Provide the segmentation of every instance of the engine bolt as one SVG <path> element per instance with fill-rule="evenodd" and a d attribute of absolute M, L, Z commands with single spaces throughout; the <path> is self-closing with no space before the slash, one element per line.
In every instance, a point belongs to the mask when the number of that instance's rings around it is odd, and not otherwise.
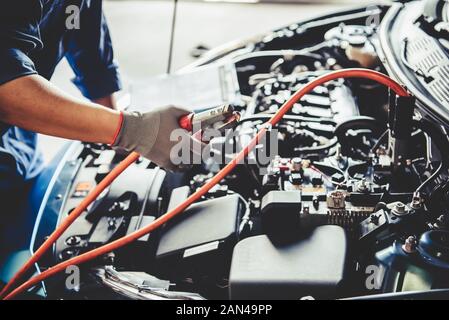
<path fill-rule="evenodd" d="M 115 228 L 116 226 L 116 218 L 114 217 L 109 217 L 108 220 L 108 229 L 111 230 Z"/>
<path fill-rule="evenodd" d="M 398 216 L 402 216 L 408 214 L 409 212 L 408 208 L 406 207 L 404 203 L 400 202 L 397 202 L 394 206 L 392 210 L 392 213 Z"/>
<path fill-rule="evenodd" d="M 415 252 L 418 244 L 418 242 L 414 236 L 409 236 L 406 240 L 404 244 L 403 243 L 402 248 L 404 251 L 405 252 L 410 254 Z"/>
<path fill-rule="evenodd" d="M 81 242 L 81 238 L 77 236 L 71 236 L 66 239 L 66 244 L 70 246 L 75 246 L 77 245 Z"/>
<path fill-rule="evenodd" d="M 370 189 L 370 184 L 364 179 L 362 179 L 357 185 L 356 187 L 358 192 L 364 193 L 369 191 Z"/>
<path fill-rule="evenodd" d="M 336 149 L 335 157 L 337 160 L 341 160 L 342 158 L 341 150 L 341 146 L 339 144 Z"/>
<path fill-rule="evenodd" d="M 434 226 L 439 229 L 443 229 L 449 227 L 449 220 L 446 215 L 440 215 L 437 219 L 436 224 L 435 222 Z"/>
<path fill-rule="evenodd" d="M 405 212 L 405 207 L 403 203 L 398 203 L 395 205 L 395 209 L 399 212 Z"/>
<path fill-rule="evenodd" d="M 419 193 L 415 193 L 413 196 L 411 204 L 411 207 L 416 210 L 421 208 L 422 206 L 422 199 Z"/>

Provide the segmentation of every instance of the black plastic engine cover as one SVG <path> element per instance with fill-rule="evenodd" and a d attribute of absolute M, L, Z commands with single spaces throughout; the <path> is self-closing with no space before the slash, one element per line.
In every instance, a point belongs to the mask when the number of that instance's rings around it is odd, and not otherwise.
<path fill-rule="evenodd" d="M 347 256 L 347 242 L 345 232 L 340 226 L 318 226 L 307 238 L 285 246 L 275 246 L 266 235 L 251 237 L 243 240 L 236 245 L 234 249 L 229 279 L 230 299 L 299 299 L 306 296 L 310 296 L 320 299 L 336 297 L 338 289 L 344 278 Z"/>
<path fill-rule="evenodd" d="M 200 275 L 216 273 L 217 274 L 226 269 L 229 265 L 233 247 L 238 239 L 238 231 L 243 209 L 243 204 L 238 195 L 231 195 L 215 199 L 204 201 L 193 205 L 181 215 L 166 226 L 162 231 L 156 255 L 157 259 L 157 270 L 159 274 L 178 277 L 184 275 Z"/>

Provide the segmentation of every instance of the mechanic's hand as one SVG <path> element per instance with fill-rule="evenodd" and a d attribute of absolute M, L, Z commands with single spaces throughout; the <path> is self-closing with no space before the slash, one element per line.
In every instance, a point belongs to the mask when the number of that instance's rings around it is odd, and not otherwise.
<path fill-rule="evenodd" d="M 180 164 L 179 156 L 183 159 L 192 159 L 193 150 L 201 152 L 202 144 L 196 140 L 185 130 L 180 128 L 178 121 L 180 117 L 190 113 L 190 111 L 179 107 L 171 106 L 160 108 L 143 114 L 136 112 L 124 112 L 122 126 L 113 147 L 126 149 L 128 151 L 134 151 L 149 159 L 161 167 L 171 170 L 175 170 L 184 168 L 192 163 L 188 161 Z M 171 141 L 171 137 L 172 132 L 177 129 L 176 133 L 177 141 Z M 181 154 L 181 150 L 187 150 L 187 154 Z M 183 146 L 187 142 L 189 146 Z"/>

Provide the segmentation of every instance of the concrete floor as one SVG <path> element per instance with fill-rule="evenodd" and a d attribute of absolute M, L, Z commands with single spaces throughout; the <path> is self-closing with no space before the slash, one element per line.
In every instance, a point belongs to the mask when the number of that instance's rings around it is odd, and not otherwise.
<path fill-rule="evenodd" d="M 316 4 L 275 4 L 261 3 L 257 4 L 241 3 L 195 2 L 179 1 L 173 59 L 173 70 L 178 69 L 195 60 L 190 55 L 191 50 L 199 43 L 211 48 L 236 39 L 249 37 L 307 18 L 351 6 L 361 5 L 362 1 L 346 0 L 339 4 Z M 166 72 L 173 3 L 169 1 L 133 1 L 105 1 L 105 12 L 108 19 L 115 47 L 116 57 L 120 65 L 125 83 L 125 90 L 132 90 L 133 84 L 149 77 L 158 75 Z M 69 80 L 74 76 L 67 64 L 63 62 L 57 69 L 52 81 L 60 87 L 74 95 L 79 96 L 78 92 Z M 51 137 L 42 136 L 39 143 L 48 162 L 66 141 Z"/>

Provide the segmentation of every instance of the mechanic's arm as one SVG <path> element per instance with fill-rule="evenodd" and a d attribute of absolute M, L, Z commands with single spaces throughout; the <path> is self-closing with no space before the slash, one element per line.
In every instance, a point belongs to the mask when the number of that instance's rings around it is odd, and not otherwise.
<path fill-rule="evenodd" d="M 119 107 L 117 102 L 117 98 L 115 93 L 99 98 L 91 100 L 97 104 L 99 104 L 108 108 L 115 109 L 113 110 L 118 110 Z"/>
<path fill-rule="evenodd" d="M 66 94 L 38 75 L 28 75 L 0 85 L 0 118 L 3 122 L 37 132 L 50 135 L 89 142 L 106 143 L 112 143 L 117 129 L 120 124 L 120 116 L 119 112 L 101 106 L 97 104 L 76 99 Z"/>
<path fill-rule="evenodd" d="M 28 75 L 0 85 L 0 117 L 1 121 L 33 131 L 45 134 L 88 142 L 105 143 L 131 151 L 135 151 L 159 165 L 169 169 L 176 169 L 170 158 L 172 149 L 179 141 L 172 141 L 170 137 L 173 130 L 180 129 L 177 119 L 190 112 L 186 109 L 170 106 L 156 109 L 142 114 L 138 113 L 119 112 L 94 103 L 75 99 L 59 90 L 45 79 L 37 75 Z M 191 138 L 186 132 L 181 134 L 187 139 L 183 142 L 189 142 Z"/>

